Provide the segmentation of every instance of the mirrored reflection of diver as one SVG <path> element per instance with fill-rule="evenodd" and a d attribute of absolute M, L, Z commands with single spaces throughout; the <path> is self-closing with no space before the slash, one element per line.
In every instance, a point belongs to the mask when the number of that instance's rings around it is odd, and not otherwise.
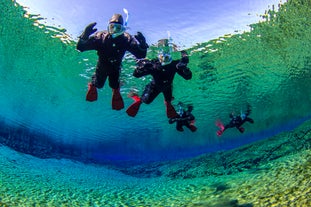
<path fill-rule="evenodd" d="M 192 77 L 192 73 L 187 66 L 189 59 L 187 54 L 185 51 L 181 51 L 181 60 L 172 60 L 171 53 L 171 47 L 168 39 L 164 39 L 159 41 L 158 45 L 159 49 L 158 59 L 149 60 L 147 59 L 142 59 L 138 61 L 137 66 L 133 74 L 133 76 L 138 78 L 143 76 L 150 75 L 153 77 L 150 83 L 146 85 L 142 95 L 140 97 L 136 94 L 132 94 L 131 97 L 134 101 L 134 102 L 126 111 L 129 116 L 135 117 L 142 103 L 149 104 L 161 93 L 163 93 L 165 101 L 167 118 L 172 118 L 178 116 L 171 102 L 173 98 L 173 83 L 174 77 L 176 73 L 182 77 L 186 80 L 190 80 Z"/>
<path fill-rule="evenodd" d="M 198 129 L 196 128 L 198 127 L 194 126 L 195 120 L 195 118 L 192 113 L 193 107 L 194 106 L 190 105 L 187 107 L 187 111 L 184 111 L 182 102 L 178 104 L 179 107 L 178 114 L 176 117 L 172 118 L 169 119 L 169 124 L 174 124 L 172 123 L 176 122 L 176 129 L 181 132 L 184 131 L 183 126 L 187 127 L 188 128 L 193 132 L 194 132 Z"/>
<path fill-rule="evenodd" d="M 250 106 L 248 106 L 246 113 L 242 113 L 241 111 L 240 115 L 235 116 L 232 112 L 229 116 L 231 119 L 231 120 L 227 125 L 223 125 L 220 121 L 217 121 L 216 124 L 220 129 L 218 130 L 216 134 L 219 136 L 221 136 L 226 129 L 235 127 L 241 132 L 239 133 L 243 133 L 245 130 L 242 126 L 245 122 L 254 123 L 254 120 L 248 117 L 251 111 Z"/>
<path fill-rule="evenodd" d="M 137 58 L 145 58 L 146 56 L 148 45 L 146 42 L 145 37 L 139 32 L 133 36 L 126 32 L 126 28 L 127 22 L 123 23 L 123 18 L 121 14 L 114 14 L 109 21 L 107 30 L 95 32 L 98 30 L 95 27 L 96 23 L 95 22 L 88 25 L 80 36 L 77 45 L 77 49 L 82 52 L 90 50 L 97 50 L 98 59 L 96 69 L 91 81 L 88 85 L 88 89 L 86 97 L 86 100 L 91 102 L 97 100 L 97 88 L 103 88 L 107 79 L 108 79 L 110 88 L 112 88 L 112 109 L 117 110 L 124 108 L 124 103 L 120 91 L 120 73 L 122 60 L 127 50 Z"/>

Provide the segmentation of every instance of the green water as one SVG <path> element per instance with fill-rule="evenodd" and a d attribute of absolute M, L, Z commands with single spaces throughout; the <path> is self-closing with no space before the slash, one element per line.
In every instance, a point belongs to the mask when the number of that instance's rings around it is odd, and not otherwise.
<path fill-rule="evenodd" d="M 186 103 L 193 104 L 199 130 L 194 136 L 199 145 L 205 145 L 209 142 L 217 142 L 215 120 L 220 119 L 228 122 L 228 114 L 234 111 L 238 112 L 245 109 L 247 102 L 253 107 L 252 118 L 256 121 L 255 125 L 247 126 L 247 133 L 253 133 L 278 126 L 297 118 L 301 118 L 309 115 L 310 92 L 311 88 L 309 83 L 310 71 L 310 16 L 308 3 L 301 4 L 293 2 L 289 10 L 282 6 L 278 13 L 271 11 L 264 16 L 261 23 L 251 25 L 252 31 L 247 33 L 224 36 L 196 46 L 189 49 L 190 57 L 190 67 L 194 75 L 192 81 L 185 81 L 176 76 L 174 87 L 175 105 L 180 101 Z M 50 133 L 67 141 L 86 140 L 112 140 L 117 139 L 115 133 L 120 134 L 129 129 L 133 135 L 144 133 L 151 136 L 156 130 L 160 140 L 166 145 L 176 144 L 176 139 L 168 140 L 167 137 L 181 136 L 177 142 L 186 145 L 183 134 L 177 134 L 173 126 L 168 126 L 164 110 L 163 99 L 160 95 L 152 105 L 143 105 L 138 117 L 134 119 L 127 117 L 124 111 L 118 112 L 110 110 L 111 90 L 107 87 L 100 91 L 99 100 L 95 103 L 84 102 L 87 83 L 94 70 L 97 56 L 94 52 L 79 53 L 75 48 L 75 42 L 68 41 L 65 45 L 58 37 L 65 34 L 61 31 L 49 29 L 43 25 L 35 26 L 36 16 L 32 18 L 25 18 L 25 12 L 19 7 L 14 7 L 10 1 L 4 1 L 0 4 L 8 11 L 2 14 L 1 23 L 1 82 L 3 90 L 1 97 L 1 114 L 6 120 Z M 136 88 L 141 92 L 144 86 L 150 79 L 136 79 L 131 76 L 134 65 L 132 61 L 125 61 L 122 73 L 122 94 L 128 106 L 132 101 L 125 96 L 132 87 Z M 228 134 L 228 138 L 236 137 L 238 134 L 233 131 Z M 152 49 L 147 56 L 153 57 Z M 102 120 L 106 121 L 103 128 Z M 151 128 L 158 129 L 145 131 Z M 124 137 L 119 139 L 124 142 Z M 180 56 L 176 53 L 175 58 Z"/>
<path fill-rule="evenodd" d="M 87 84 L 94 70 L 97 56 L 94 52 L 79 53 L 75 48 L 76 43 L 67 38 L 64 30 L 49 27 L 36 23 L 38 16 L 28 16 L 23 9 L 8 0 L 3 0 L 0 4 L 3 11 L 0 16 L 0 83 L 2 90 L 0 97 L 0 104 L 1 134 L 7 130 L 22 127 L 34 132 L 46 133 L 57 142 L 78 145 L 89 153 L 98 144 L 108 147 L 101 149 L 106 156 L 130 156 L 142 160 L 142 155 L 166 159 L 174 155 L 179 156 L 200 153 L 214 149 L 224 149 L 253 140 L 265 138 L 277 133 L 292 130 L 302 121 L 310 116 L 310 109 L 311 25 L 311 1 L 291 0 L 263 15 L 262 22 L 251 24 L 251 31 L 241 34 L 227 35 L 189 48 L 190 60 L 189 66 L 194 74 L 190 82 L 176 76 L 174 84 L 175 106 L 180 100 L 187 104 L 193 104 L 198 131 L 194 133 L 187 131 L 180 133 L 176 131 L 174 126 L 168 124 L 161 95 L 151 105 L 143 105 L 137 117 L 133 118 L 127 116 L 125 111 L 111 111 L 111 90 L 107 87 L 99 91 L 99 100 L 93 104 L 85 101 Z M 95 185 L 102 180 L 113 179 L 105 185 L 99 184 L 100 189 L 109 188 L 109 193 L 94 189 L 87 182 L 87 176 L 97 176 L 77 170 L 81 174 L 71 177 L 71 169 L 85 167 L 80 163 L 72 167 L 71 161 L 42 160 L 8 151 L 1 146 L 3 153 L 1 160 L 1 183 L 0 206 L 30 206 L 95 206 L 112 205 L 109 201 L 115 202 L 119 206 L 133 206 L 137 203 L 142 206 L 178 206 L 182 205 L 189 206 L 216 206 L 206 200 L 219 198 L 213 187 L 204 188 L 205 184 L 226 180 L 231 186 L 246 185 L 243 190 L 246 194 L 257 189 L 250 188 L 254 183 L 247 184 L 247 180 L 239 180 L 240 175 L 253 178 L 258 191 L 271 188 L 262 187 L 260 181 L 262 175 L 272 187 L 275 183 L 266 177 L 278 175 L 284 183 L 288 174 L 299 177 L 300 172 L 308 174 L 309 151 L 300 152 L 305 167 L 299 166 L 299 157 L 293 157 L 290 162 L 284 158 L 272 164 L 268 162 L 263 164 L 264 174 L 247 172 L 226 177 L 207 177 L 196 179 L 171 181 L 161 177 L 148 180 L 126 176 L 121 173 L 100 168 L 98 175 L 103 170 L 105 175 L 89 182 Z M 248 103 L 252 106 L 251 118 L 255 119 L 255 124 L 245 124 L 246 132 L 242 137 L 236 129 L 230 129 L 219 139 L 215 134 L 216 130 L 215 121 L 219 119 L 228 121 L 228 113 L 243 111 Z M 132 101 L 126 98 L 128 92 L 134 87 L 141 92 L 149 79 L 134 79 L 131 74 L 135 66 L 130 57 L 125 58 L 122 73 L 122 93 L 127 107 Z M 294 190 L 294 198 L 301 192 L 311 192 L 305 189 L 295 188 L 296 184 L 288 180 L 290 188 Z M 257 204 L 255 200 L 246 199 L 247 196 L 237 199 L 244 204 L 250 203 Z M 232 186 L 234 196 L 222 200 L 229 202 L 237 197 L 238 189 Z M 290 193 L 279 193 L 284 202 L 291 199 Z M 298 186 L 311 186 L 308 181 L 301 179 Z M 292 164 L 288 171 L 281 173 L 286 162 Z M 46 162 L 52 164 L 51 171 L 44 168 Z M 81 179 L 81 189 L 78 181 L 65 182 L 69 179 Z M 41 166 L 35 174 L 31 170 L 39 164 Z M 153 57 L 154 53 L 151 47 L 147 57 Z M 58 173 L 66 174 L 60 180 Z M 257 206 L 270 206 L 264 202 Z M 118 186 L 123 186 L 122 190 L 118 192 Z M 180 169 L 188 166 L 182 163 Z M 127 184 L 135 181 L 138 185 Z M 41 183 L 37 186 L 32 184 L 37 182 Z M 200 168 L 193 168 L 201 173 Z M 180 57 L 176 52 L 174 58 Z"/>
<path fill-rule="evenodd" d="M 308 1 L 292 1 L 281 7 L 263 14 L 261 22 L 251 25 L 251 31 L 241 34 L 227 35 L 187 49 L 191 55 L 189 66 L 194 74 L 192 80 L 186 81 L 177 76 L 174 83 L 175 105 L 180 101 L 194 106 L 194 113 L 199 130 L 195 133 L 178 133 L 172 125 L 168 125 L 161 94 L 151 105 L 143 105 L 136 119 L 127 116 L 124 110 L 115 112 L 111 110 L 111 89 L 107 86 L 99 92 L 99 100 L 93 104 L 85 101 L 87 83 L 94 71 L 97 57 L 94 51 L 79 53 L 75 48 L 76 43 L 67 38 L 64 30 L 49 27 L 36 23 L 39 17 L 27 15 L 21 7 L 15 7 L 11 1 L 4 1 L 0 4 L 8 12 L 2 13 L 0 46 L 1 62 L 1 85 L 4 89 L 0 98 L 0 114 L 10 126 L 21 126 L 50 135 L 56 140 L 66 143 L 86 143 L 91 148 L 99 142 L 116 147 L 126 145 L 128 149 L 133 149 L 143 154 L 147 151 L 162 151 L 180 148 L 190 152 L 198 148 L 210 149 L 215 147 L 230 146 L 232 142 L 241 143 L 257 139 L 256 134 L 268 130 L 266 138 L 271 132 L 291 129 L 291 122 L 310 115 L 310 80 L 310 7 Z M 255 121 L 254 125 L 246 124 L 246 133 L 242 138 L 236 130 L 229 130 L 220 141 L 216 134 L 215 120 L 220 119 L 227 123 L 229 113 L 245 110 L 247 103 L 253 107 L 251 116 Z M 133 78 L 131 74 L 135 65 L 128 56 L 123 63 L 122 78 L 122 94 L 125 100 L 125 107 L 129 106 L 133 101 L 127 97 L 128 92 L 134 88 L 141 92 L 150 78 L 141 79 Z M 148 53 L 148 57 L 155 57 L 152 47 Z M 173 58 L 179 58 L 179 53 L 175 53 Z M 140 147 L 135 143 L 140 142 Z"/>
<path fill-rule="evenodd" d="M 193 159 L 189 159 L 173 162 L 155 163 L 148 165 L 115 169 L 108 166 L 88 165 L 63 159 L 41 159 L 13 151 L 6 147 L 0 145 L 0 185 L 0 206 L 189 206 L 212 207 L 242 207 L 265 206 L 310 206 L 311 202 L 310 197 L 311 188 L 310 175 L 311 170 L 310 143 L 311 122 L 309 121 L 291 133 L 284 133 L 270 139 L 230 151 L 201 156 Z"/>

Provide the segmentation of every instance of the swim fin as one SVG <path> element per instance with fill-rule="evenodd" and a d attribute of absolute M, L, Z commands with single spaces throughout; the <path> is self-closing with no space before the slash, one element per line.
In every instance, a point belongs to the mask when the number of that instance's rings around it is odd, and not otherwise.
<path fill-rule="evenodd" d="M 141 103 L 142 103 L 139 96 L 135 95 L 131 97 L 134 101 L 134 103 L 130 105 L 126 111 L 126 112 L 129 116 L 134 117 L 136 116 L 139 110 Z"/>
<path fill-rule="evenodd" d="M 86 101 L 90 101 L 91 102 L 96 101 L 98 96 L 97 91 L 97 90 L 96 86 L 91 83 L 88 83 L 88 89 L 86 97 Z"/>
<path fill-rule="evenodd" d="M 223 134 L 223 130 L 219 130 L 216 132 L 217 136 L 221 136 Z"/>
<path fill-rule="evenodd" d="M 238 130 L 241 132 L 239 133 L 244 133 L 245 129 L 243 127 L 239 127 Z"/>
<path fill-rule="evenodd" d="M 113 89 L 112 102 L 112 109 L 115 110 L 120 110 L 124 108 L 124 102 L 122 97 L 120 93 L 120 88 L 116 89 Z"/>
<path fill-rule="evenodd" d="M 221 136 L 223 133 L 225 129 L 225 128 L 222 122 L 218 120 L 217 122 L 216 120 L 216 127 L 217 125 L 220 129 L 216 132 L 217 136 Z"/>
<path fill-rule="evenodd" d="M 197 129 L 197 127 L 191 124 L 190 123 L 190 127 L 189 127 L 192 132 L 195 132 Z"/>
<path fill-rule="evenodd" d="M 216 126 L 220 128 L 220 130 L 222 130 L 223 131 L 225 127 L 224 126 L 222 122 L 218 120 L 216 122 Z"/>
<path fill-rule="evenodd" d="M 165 100 L 166 109 L 166 113 L 168 118 L 173 118 L 177 116 L 178 116 L 178 115 L 175 110 L 171 103 L 170 102 L 166 102 Z"/>

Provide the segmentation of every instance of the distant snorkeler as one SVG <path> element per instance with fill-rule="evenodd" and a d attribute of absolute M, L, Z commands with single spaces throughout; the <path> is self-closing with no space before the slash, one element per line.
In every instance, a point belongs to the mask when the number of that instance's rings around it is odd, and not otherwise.
<path fill-rule="evenodd" d="M 134 103 L 130 105 L 126 111 L 129 116 L 135 117 L 142 103 L 149 104 L 161 93 L 163 93 L 165 101 L 166 110 L 166 114 L 168 118 L 173 118 L 178 116 L 171 102 L 173 99 L 173 83 L 174 77 L 176 73 L 182 77 L 186 80 L 190 80 L 192 77 L 192 72 L 187 66 L 189 59 L 188 55 L 186 51 L 181 51 L 181 58 L 178 60 L 173 60 L 171 56 L 172 44 L 169 39 L 162 39 L 158 41 L 158 57 L 151 60 L 145 59 L 141 59 L 137 62 L 137 66 L 133 73 L 133 76 L 139 78 L 147 75 L 151 75 L 152 79 L 149 84 L 146 85 L 141 97 L 134 93 L 129 95 L 134 101 Z"/>
<path fill-rule="evenodd" d="M 217 121 L 215 125 L 219 127 L 219 129 L 216 134 L 218 135 L 216 136 L 221 136 L 226 129 L 235 127 L 241 132 L 239 133 L 243 133 L 245 130 L 242 126 L 245 122 L 254 123 L 254 120 L 248 117 L 251 111 L 250 107 L 248 104 L 246 113 L 242 113 L 241 111 L 240 115 L 235 116 L 232 112 L 229 116 L 231 119 L 231 120 L 227 125 L 223 125 L 221 121 Z"/>
<path fill-rule="evenodd" d="M 193 132 L 194 132 L 198 129 L 196 128 L 198 127 L 194 126 L 195 120 L 195 118 L 192 113 L 193 107 L 192 105 L 188 105 L 187 110 L 187 111 L 184 110 L 183 105 L 180 101 L 178 104 L 179 108 L 178 112 L 178 116 L 169 119 L 169 124 L 174 124 L 172 123 L 176 122 L 176 129 L 181 132 L 183 132 L 184 131 L 183 126 L 184 126 L 188 128 Z"/>

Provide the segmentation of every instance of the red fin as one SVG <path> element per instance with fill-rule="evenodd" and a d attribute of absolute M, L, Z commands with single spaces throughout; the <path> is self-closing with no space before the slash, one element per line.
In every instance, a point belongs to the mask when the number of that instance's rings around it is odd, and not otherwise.
<path fill-rule="evenodd" d="M 217 125 L 220 129 L 221 130 L 223 131 L 224 130 L 224 126 L 222 122 L 219 120 L 216 121 L 216 127 Z"/>
<path fill-rule="evenodd" d="M 193 125 L 190 125 L 190 129 L 193 133 L 194 132 L 197 130 L 197 127 Z"/>
<path fill-rule="evenodd" d="M 136 116 L 139 110 L 141 103 L 140 99 L 139 101 L 135 101 L 132 105 L 130 105 L 126 111 L 126 112 L 129 116 L 134 117 Z"/>
<path fill-rule="evenodd" d="M 218 128 L 220 129 L 216 132 L 217 136 L 221 136 L 223 133 L 225 128 L 223 124 L 220 120 L 217 120 L 216 122 L 216 126 L 220 127 Z"/>
<path fill-rule="evenodd" d="M 178 116 L 178 115 L 175 110 L 171 103 L 169 102 L 165 102 L 166 108 L 166 113 L 168 118 L 173 118 L 177 116 Z"/>
<path fill-rule="evenodd" d="M 120 89 L 113 89 L 112 104 L 112 109 L 115 110 L 120 110 L 124 108 L 124 102 L 119 90 Z"/>
<path fill-rule="evenodd" d="M 221 130 L 219 130 L 216 132 L 217 136 L 221 136 L 223 133 L 223 131 Z"/>
<path fill-rule="evenodd" d="M 96 86 L 95 86 L 91 83 L 88 84 L 88 89 L 86 97 L 86 100 L 91 102 L 96 101 L 98 96 L 97 94 L 97 90 Z"/>

